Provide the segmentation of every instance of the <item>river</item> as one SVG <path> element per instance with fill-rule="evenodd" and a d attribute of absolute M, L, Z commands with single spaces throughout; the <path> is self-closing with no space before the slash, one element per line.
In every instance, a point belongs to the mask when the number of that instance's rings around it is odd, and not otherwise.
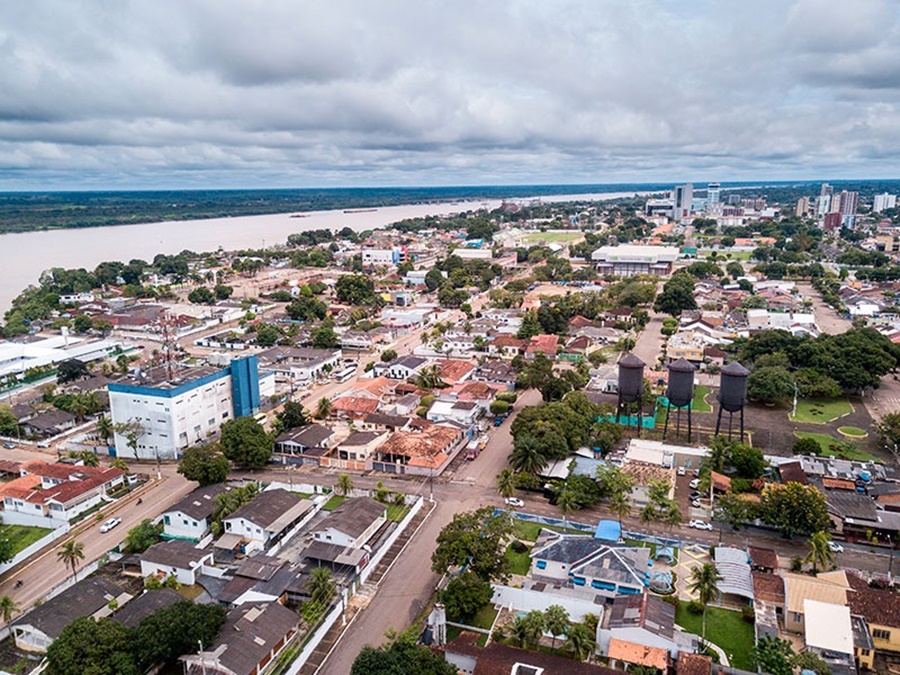
<path fill-rule="evenodd" d="M 493 209 L 500 205 L 500 199 L 398 206 L 348 212 L 337 210 L 307 212 L 301 217 L 292 217 L 289 213 L 200 220 L 174 221 L 77 229 L 64 229 L 0 235 L 0 312 L 8 309 L 13 299 L 28 285 L 37 283 L 42 272 L 53 267 L 93 269 L 99 262 L 139 258 L 149 261 L 157 254 L 174 254 L 186 249 L 198 252 L 262 247 L 285 242 L 289 234 L 314 229 L 339 229 L 349 227 L 356 231 L 379 228 L 404 219 L 432 215 L 443 215 L 483 208 Z M 549 202 L 608 199 L 636 194 L 631 192 L 573 195 L 547 195 L 533 198 Z M 527 203 L 530 199 L 518 199 L 514 201 Z"/>

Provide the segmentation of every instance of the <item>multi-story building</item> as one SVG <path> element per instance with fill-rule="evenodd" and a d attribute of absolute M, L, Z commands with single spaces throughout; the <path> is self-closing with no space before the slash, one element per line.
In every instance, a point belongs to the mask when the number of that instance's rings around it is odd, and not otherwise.
<path fill-rule="evenodd" d="M 807 197 L 802 197 L 796 202 L 795 215 L 798 217 L 804 217 L 808 215 L 810 211 L 810 199 Z"/>
<path fill-rule="evenodd" d="M 888 193 L 883 193 L 874 196 L 873 201 L 873 213 L 879 213 L 888 209 L 895 208 L 896 204 L 896 196 Z"/>
<path fill-rule="evenodd" d="M 707 196 L 706 205 L 707 211 L 713 211 L 719 206 L 721 191 L 720 185 L 717 181 L 712 183 L 708 183 L 707 188 Z"/>
<path fill-rule="evenodd" d="M 407 260 L 407 251 L 406 247 L 396 247 L 388 249 L 362 248 L 362 263 L 365 267 L 379 265 L 397 265 Z"/>
<path fill-rule="evenodd" d="M 629 276 L 645 274 L 664 276 L 672 272 L 673 265 L 679 254 L 678 247 L 626 245 L 604 246 L 594 251 L 591 256 L 597 268 L 598 273 L 602 275 Z"/>
<path fill-rule="evenodd" d="M 178 459 L 186 447 L 207 441 L 228 420 L 257 413 L 261 398 L 257 359 L 256 355 L 234 360 L 225 368 L 198 367 L 179 371 L 169 380 L 164 368 L 134 378 L 129 382 L 111 383 L 108 387 L 112 420 L 116 429 L 114 440 L 116 456 L 143 459 Z M 263 388 L 267 391 L 274 385 L 274 376 L 269 376 Z"/>
<path fill-rule="evenodd" d="M 673 219 L 678 222 L 683 218 L 689 217 L 692 209 L 693 193 L 693 185 L 689 183 L 681 186 L 676 186 L 673 192 Z"/>

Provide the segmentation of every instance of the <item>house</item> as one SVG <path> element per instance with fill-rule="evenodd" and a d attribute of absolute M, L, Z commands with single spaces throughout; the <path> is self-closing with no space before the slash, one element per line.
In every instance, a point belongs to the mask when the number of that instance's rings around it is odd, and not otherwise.
<path fill-rule="evenodd" d="M 125 471 L 112 467 L 93 467 L 60 463 L 29 462 L 22 469 L 23 476 L 40 476 L 40 485 L 15 487 L 10 484 L 5 487 L 3 501 L 5 523 L 14 524 L 57 527 L 58 523 L 67 522 L 72 518 L 104 502 L 109 491 L 125 483 Z"/>
<path fill-rule="evenodd" d="M 389 432 L 385 430 L 377 430 L 375 431 L 358 431 L 353 433 L 341 443 L 337 447 L 337 452 L 338 458 L 342 460 L 359 461 L 366 462 L 372 455 L 388 438 Z"/>
<path fill-rule="evenodd" d="M 306 564 L 318 567 L 328 567 L 335 576 L 341 575 L 351 577 L 359 575 L 369 562 L 371 553 L 366 549 L 327 543 L 323 541 L 314 541 L 303 550 L 301 555 Z"/>
<path fill-rule="evenodd" d="M 146 590 L 142 594 L 131 600 L 113 614 L 111 618 L 123 625 L 130 628 L 136 628 L 142 620 L 160 610 L 177 603 L 188 601 L 185 597 L 173 590 L 166 588 L 152 590 Z"/>
<path fill-rule="evenodd" d="M 370 414 L 374 413 L 378 410 L 380 403 L 379 398 L 366 392 L 360 392 L 358 391 L 350 395 L 340 396 L 332 401 L 331 413 L 340 418 L 359 420 Z"/>
<path fill-rule="evenodd" d="M 854 641 L 850 611 L 849 607 L 815 600 L 807 598 L 804 602 L 804 612 L 806 617 L 804 637 L 807 651 L 815 652 L 828 663 L 831 672 L 855 672 L 854 653 Z"/>
<path fill-rule="evenodd" d="M 292 534 L 295 529 L 306 522 L 314 513 L 315 505 L 312 501 L 300 498 L 285 489 L 275 489 L 262 492 L 223 520 L 225 534 L 221 537 L 225 544 L 237 543 L 242 540 L 247 540 L 251 543 L 245 547 L 245 552 L 254 549 L 270 548 Z"/>
<path fill-rule="evenodd" d="M 98 618 L 112 614 L 110 605 L 113 600 L 119 605 L 125 605 L 132 596 L 104 577 L 94 576 L 82 580 L 31 610 L 14 622 L 12 626 L 12 634 L 17 648 L 27 652 L 45 652 L 66 626 L 76 619 L 87 616 Z"/>
<path fill-rule="evenodd" d="M 514 391 L 516 384 L 516 379 L 517 375 L 515 369 L 508 362 L 498 359 L 489 359 L 476 369 L 473 379 L 477 381 L 486 382 L 490 384 L 496 385 L 508 391 Z"/>
<path fill-rule="evenodd" d="M 213 551 L 209 549 L 200 549 L 190 542 L 178 539 L 173 539 L 154 544 L 141 555 L 141 573 L 144 577 L 153 576 L 159 576 L 164 579 L 169 576 L 174 576 L 180 584 L 189 585 L 194 585 L 202 571 L 202 566 L 212 566 L 214 562 Z"/>
<path fill-rule="evenodd" d="M 411 355 L 407 355 L 396 359 L 390 362 L 382 364 L 376 364 L 374 369 L 375 375 L 379 376 L 383 375 L 393 379 L 406 380 L 414 378 L 428 363 L 428 359 L 421 357 Z"/>
<path fill-rule="evenodd" d="M 283 463 L 297 463 L 318 465 L 318 458 L 329 451 L 333 446 L 334 433 L 332 429 L 321 424 L 314 423 L 299 428 L 286 431 L 279 435 L 275 440 L 276 452 L 280 454 Z"/>
<path fill-rule="evenodd" d="M 37 414 L 21 424 L 21 428 L 24 434 L 29 436 L 46 437 L 54 436 L 74 427 L 76 423 L 76 416 L 68 411 L 54 409 L 49 411 Z"/>
<path fill-rule="evenodd" d="M 874 649 L 881 652 L 900 653 L 900 597 L 894 592 L 887 590 L 872 588 L 862 583 L 854 583 L 854 591 L 848 594 L 849 604 L 851 614 L 862 617 L 866 623 L 871 637 Z"/>
<path fill-rule="evenodd" d="M 358 428 L 364 431 L 380 431 L 385 430 L 391 432 L 399 431 L 408 429 L 410 425 L 411 419 L 408 415 L 393 415 L 381 413 L 373 413 L 364 418 Z"/>
<path fill-rule="evenodd" d="M 651 672 L 658 671 L 667 672 L 669 664 L 669 656 L 665 649 L 631 642 L 615 638 L 611 638 L 606 648 L 606 654 L 611 666 L 615 667 L 621 662 L 623 666 L 634 665 L 650 669 Z"/>
<path fill-rule="evenodd" d="M 421 397 L 418 393 L 410 393 L 402 396 L 395 401 L 390 409 L 390 414 L 397 416 L 408 416 L 414 414 L 420 405 Z"/>
<path fill-rule="evenodd" d="M 532 561 L 531 576 L 536 579 L 577 587 L 586 587 L 610 597 L 622 594 L 642 594 L 649 581 L 647 570 L 650 550 L 640 547 L 615 546 L 590 536 L 562 534 L 542 529 L 530 554 Z"/>
<path fill-rule="evenodd" d="M 557 352 L 557 348 L 559 341 L 559 335 L 552 335 L 542 334 L 531 337 L 525 351 L 525 359 L 533 359 L 539 353 L 543 354 L 548 358 L 555 359 Z"/>
<path fill-rule="evenodd" d="M 450 425 L 427 423 L 427 426 L 417 427 L 417 430 L 396 432 L 383 444 L 377 450 L 373 462 L 373 470 L 407 474 L 430 475 L 435 472 L 439 473 L 447 465 L 448 461 L 464 444 L 468 437 L 461 429 Z"/>
<path fill-rule="evenodd" d="M 471 361 L 455 359 L 445 359 L 438 362 L 440 370 L 440 378 L 448 385 L 454 385 L 464 381 L 468 380 L 475 371 L 476 366 Z"/>
<path fill-rule="evenodd" d="M 444 399 L 440 398 L 432 404 L 427 413 L 427 419 L 433 423 L 452 422 L 468 428 L 474 425 L 478 417 L 482 414 L 482 410 L 476 403 Z"/>
<path fill-rule="evenodd" d="M 710 657 L 681 650 L 678 655 L 676 666 L 676 671 L 677 675 L 711 675 L 712 667 L 712 660 Z"/>
<path fill-rule="evenodd" d="M 234 574 L 216 594 L 216 600 L 220 603 L 231 606 L 237 606 L 254 602 L 277 602 L 284 604 L 287 600 L 290 591 L 299 592 L 301 575 L 296 564 L 291 564 L 280 558 L 263 555 L 255 555 L 244 559 Z M 211 585 L 206 577 L 201 583 Z"/>
<path fill-rule="evenodd" d="M 279 376 L 298 382 L 308 382 L 324 376 L 338 368 L 342 357 L 342 351 L 338 349 L 324 349 L 276 346 L 264 351 L 257 355 L 261 369 L 274 372 Z"/>
<path fill-rule="evenodd" d="M 181 657 L 184 664 L 185 675 L 258 675 L 286 647 L 297 632 L 300 620 L 297 614 L 278 603 L 248 603 L 235 608 L 229 612 L 214 644 L 205 651 Z"/>
<path fill-rule="evenodd" d="M 716 570 L 722 579 L 718 582 L 718 589 L 723 596 L 733 596 L 731 599 L 739 603 L 743 600 L 752 602 L 754 598 L 754 587 L 748 553 L 740 549 L 723 546 L 716 546 L 714 553 L 714 562 Z"/>
<path fill-rule="evenodd" d="M 752 570 L 756 571 L 772 573 L 779 568 L 777 552 L 774 549 L 750 546 L 748 550 L 749 557 Z"/>
<path fill-rule="evenodd" d="M 560 672 L 569 675 L 622 675 L 620 671 L 550 654 L 511 647 L 495 641 L 483 648 L 477 646 L 478 634 L 463 630 L 457 637 L 446 645 L 444 652 L 446 660 L 463 673 L 470 675 L 555 675 Z"/>
<path fill-rule="evenodd" d="M 183 539 L 193 541 L 199 541 L 209 532 L 216 503 L 216 497 L 229 489 L 223 484 L 214 484 L 193 491 L 162 514 L 163 520 L 163 528 L 162 537 L 172 539 Z"/>
<path fill-rule="evenodd" d="M 665 670 L 668 659 L 676 657 L 681 647 L 676 641 L 675 618 L 675 608 L 661 598 L 645 593 L 637 595 L 621 595 L 614 598 L 603 618 L 598 634 L 598 645 L 600 652 L 609 658 L 636 664 L 651 665 Z"/>
<path fill-rule="evenodd" d="M 502 358 L 512 359 L 519 355 L 524 354 L 525 350 L 528 346 L 528 340 L 520 339 L 507 335 L 500 335 L 490 342 L 487 346 L 487 353 L 492 356 L 498 356 Z"/>
<path fill-rule="evenodd" d="M 848 593 L 851 589 L 844 571 L 833 571 L 821 573 L 817 577 L 812 577 L 791 573 L 784 573 L 785 601 L 784 624 L 787 631 L 800 634 L 805 633 L 805 614 L 806 610 L 805 601 L 810 600 L 842 606 L 846 606 L 848 602 Z"/>
<path fill-rule="evenodd" d="M 313 538 L 317 541 L 345 547 L 362 548 L 387 520 L 387 509 L 385 505 L 370 498 L 353 498 L 345 501 L 327 516 L 312 532 Z"/>

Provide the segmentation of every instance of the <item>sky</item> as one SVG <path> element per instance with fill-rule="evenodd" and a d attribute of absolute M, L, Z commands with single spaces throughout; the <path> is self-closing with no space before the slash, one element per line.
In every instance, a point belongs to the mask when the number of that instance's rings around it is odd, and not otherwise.
<path fill-rule="evenodd" d="M 0 190 L 318 187 L 900 178 L 900 2 L 885 0 L 227 0 L 30 0 L 0 3 Z"/>

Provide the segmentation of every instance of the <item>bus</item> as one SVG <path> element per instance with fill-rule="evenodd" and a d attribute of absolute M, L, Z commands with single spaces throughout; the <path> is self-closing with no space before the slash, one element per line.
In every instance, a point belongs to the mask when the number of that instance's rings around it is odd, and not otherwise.
<path fill-rule="evenodd" d="M 347 381 L 353 378 L 356 372 L 356 366 L 346 368 L 335 373 L 334 377 L 337 382 L 342 383 Z"/>

